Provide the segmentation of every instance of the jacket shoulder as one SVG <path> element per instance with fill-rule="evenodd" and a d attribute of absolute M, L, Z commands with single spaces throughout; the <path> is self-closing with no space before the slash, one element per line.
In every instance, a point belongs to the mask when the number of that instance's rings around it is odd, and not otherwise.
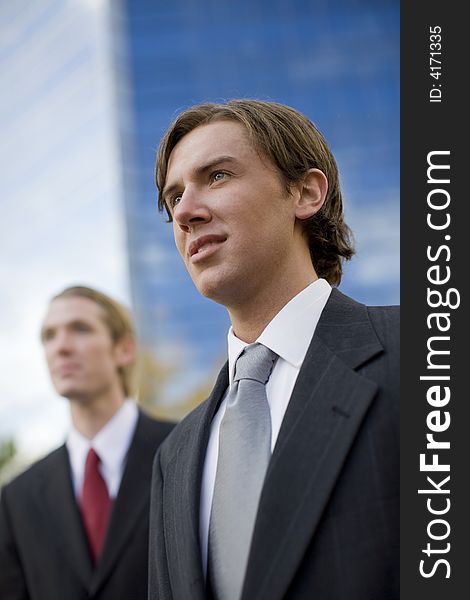
<path fill-rule="evenodd" d="M 208 407 L 209 399 L 206 399 L 178 422 L 161 445 L 159 449 L 159 454 L 162 465 L 169 460 L 177 453 L 179 448 L 187 442 L 199 425 Z"/>
<path fill-rule="evenodd" d="M 380 340 L 384 343 L 392 341 L 399 342 L 400 332 L 400 308 L 397 304 L 392 306 L 375 306 L 367 307 L 369 317 Z"/>
<path fill-rule="evenodd" d="M 65 445 L 62 445 L 28 467 L 5 485 L 2 490 L 2 496 L 9 494 L 13 495 L 26 493 L 31 494 L 31 487 L 38 480 L 46 478 L 56 472 L 57 466 L 63 461 L 67 461 L 67 451 Z"/>
<path fill-rule="evenodd" d="M 136 432 L 141 436 L 153 439 L 155 443 L 160 444 L 172 430 L 175 427 L 176 423 L 171 421 L 166 421 L 157 419 L 151 416 L 141 409 L 139 407 L 139 419 Z"/>
<path fill-rule="evenodd" d="M 197 436 L 201 435 L 203 440 L 207 438 L 212 418 L 228 386 L 228 362 L 226 362 L 221 369 L 209 397 L 185 416 L 172 431 L 160 448 L 159 455 L 162 464 L 172 459 L 176 454 L 181 446 L 187 443 L 191 443 Z"/>

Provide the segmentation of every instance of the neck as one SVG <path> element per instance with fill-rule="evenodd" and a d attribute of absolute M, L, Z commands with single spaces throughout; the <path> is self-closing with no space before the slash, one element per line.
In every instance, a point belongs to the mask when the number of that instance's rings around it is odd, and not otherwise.
<path fill-rule="evenodd" d="M 314 271 L 295 282 L 278 282 L 278 286 L 275 293 L 271 290 L 266 289 L 254 299 L 250 303 L 239 306 L 228 308 L 229 315 L 232 325 L 233 331 L 238 338 L 249 344 L 255 342 L 259 337 L 266 327 L 288 302 L 309 285 L 318 278 Z"/>
<path fill-rule="evenodd" d="M 125 400 L 123 392 L 110 395 L 95 396 L 94 398 L 69 398 L 70 402 L 71 417 L 74 427 L 84 436 L 89 439 L 93 439 L 96 435 L 118 411 L 123 405 Z"/>

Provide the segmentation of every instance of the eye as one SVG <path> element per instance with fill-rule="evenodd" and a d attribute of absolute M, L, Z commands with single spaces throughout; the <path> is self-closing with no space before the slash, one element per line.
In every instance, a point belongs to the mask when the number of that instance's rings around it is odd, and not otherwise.
<path fill-rule="evenodd" d="M 43 331 L 41 337 L 42 341 L 45 342 L 52 340 L 55 334 L 54 330 L 50 329 L 47 329 Z"/>
<path fill-rule="evenodd" d="M 170 211 L 171 212 L 172 212 L 175 206 L 179 204 L 182 198 L 182 193 L 175 193 L 174 195 L 170 196 L 167 200 L 167 205 Z"/>
<path fill-rule="evenodd" d="M 72 324 L 72 329 L 77 332 L 82 333 L 87 333 L 91 331 L 92 329 L 88 324 L 81 322 L 76 322 Z"/>
<path fill-rule="evenodd" d="M 227 173 L 224 171 L 216 171 L 211 175 L 211 179 L 213 182 L 217 182 L 222 180 L 226 178 L 227 177 Z"/>

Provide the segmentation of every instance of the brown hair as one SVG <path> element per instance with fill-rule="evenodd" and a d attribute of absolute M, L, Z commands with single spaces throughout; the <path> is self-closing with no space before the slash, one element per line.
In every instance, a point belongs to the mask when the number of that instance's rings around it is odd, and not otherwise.
<path fill-rule="evenodd" d="M 312 262 L 318 275 L 326 279 L 335 286 L 341 282 L 343 259 L 349 260 L 354 254 L 352 232 L 344 221 L 343 204 L 337 164 L 322 134 L 308 118 L 294 109 L 278 103 L 247 99 L 234 99 L 223 104 L 207 103 L 194 106 L 182 112 L 169 127 L 159 146 L 156 163 L 156 182 L 159 194 L 158 207 L 160 211 L 166 210 L 170 222 L 172 218 L 161 194 L 165 185 L 170 154 L 180 140 L 197 127 L 214 121 L 229 120 L 239 122 L 245 127 L 251 142 L 255 148 L 275 165 L 280 173 L 288 191 L 293 183 L 298 182 L 312 167 L 321 170 L 328 180 L 328 192 L 322 208 L 312 217 L 302 222 L 309 246 Z"/>
<path fill-rule="evenodd" d="M 96 303 L 102 310 L 102 319 L 108 330 L 114 344 L 126 337 L 136 340 L 136 335 L 134 325 L 129 311 L 122 305 L 107 295 L 95 289 L 85 286 L 78 285 L 66 288 L 51 299 L 51 302 L 58 299 L 79 297 L 89 299 Z M 123 367 L 119 367 L 118 371 L 124 393 L 126 397 L 131 396 L 135 386 L 135 359 L 130 363 Z"/>

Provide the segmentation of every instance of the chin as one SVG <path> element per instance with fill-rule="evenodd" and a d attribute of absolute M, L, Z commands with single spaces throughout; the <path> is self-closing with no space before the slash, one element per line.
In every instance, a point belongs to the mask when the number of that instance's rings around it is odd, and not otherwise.
<path fill-rule="evenodd" d="M 229 286 L 227 281 L 214 283 L 216 282 L 206 283 L 203 287 L 202 285 L 196 286 L 201 295 L 208 299 L 227 308 L 237 303 L 240 296 L 240 291 L 243 287 L 243 284 L 239 283 Z"/>
<path fill-rule="evenodd" d="M 201 295 L 215 302 L 225 305 L 233 295 L 239 293 L 243 279 L 239 274 L 231 272 L 226 268 L 221 270 L 221 265 L 208 267 L 198 273 L 191 273 L 191 277 L 194 284 Z"/>
<path fill-rule="evenodd" d="M 196 279 L 192 279 L 194 284 L 200 294 L 205 297 L 218 303 L 218 298 L 221 294 L 223 287 L 220 281 L 214 278 L 204 277 L 203 276 Z"/>
<path fill-rule="evenodd" d="M 66 398 L 70 398 L 76 394 L 76 389 L 65 386 L 56 386 L 56 392 L 61 396 Z"/>
<path fill-rule="evenodd" d="M 76 386 L 72 385 L 69 383 L 59 383 L 54 385 L 57 393 L 62 396 L 66 398 L 72 398 L 80 395 L 84 392 Z"/>

